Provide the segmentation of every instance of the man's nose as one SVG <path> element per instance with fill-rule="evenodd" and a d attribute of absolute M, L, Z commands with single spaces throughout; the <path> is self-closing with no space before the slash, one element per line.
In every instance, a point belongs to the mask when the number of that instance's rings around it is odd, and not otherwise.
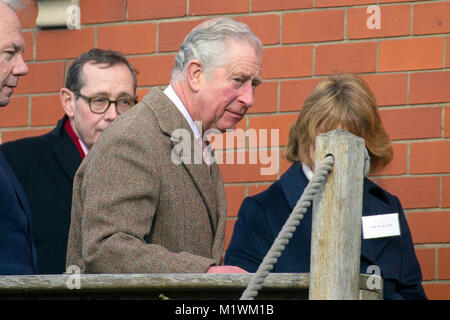
<path fill-rule="evenodd" d="M 119 114 L 117 112 L 116 107 L 116 103 L 114 102 L 112 102 L 109 107 L 106 111 L 104 115 L 104 119 L 107 120 L 112 121 L 116 119 Z"/>
<path fill-rule="evenodd" d="M 29 69 L 23 58 L 23 55 L 21 54 L 17 54 L 14 65 L 13 64 L 12 72 L 14 76 L 23 76 L 29 73 Z"/>
<path fill-rule="evenodd" d="M 240 101 L 244 103 L 247 108 L 253 106 L 254 102 L 254 88 L 251 81 L 247 81 L 241 88 Z"/>

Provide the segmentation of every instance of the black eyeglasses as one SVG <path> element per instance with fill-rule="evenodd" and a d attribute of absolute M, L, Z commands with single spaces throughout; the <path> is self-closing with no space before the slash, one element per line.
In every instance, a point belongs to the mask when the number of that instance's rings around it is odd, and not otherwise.
<path fill-rule="evenodd" d="M 109 100 L 108 98 L 100 96 L 89 97 L 85 96 L 78 92 L 73 91 L 75 95 L 79 96 L 88 102 L 90 110 L 94 113 L 98 114 L 102 114 L 106 112 L 109 108 L 112 103 L 115 103 L 116 113 L 121 114 L 128 110 L 132 107 L 137 103 L 137 98 L 127 97 L 119 98 L 116 100 Z"/>

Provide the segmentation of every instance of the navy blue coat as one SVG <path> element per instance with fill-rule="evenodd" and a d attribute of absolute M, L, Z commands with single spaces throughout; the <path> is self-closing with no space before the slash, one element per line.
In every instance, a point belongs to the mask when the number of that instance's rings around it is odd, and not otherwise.
<path fill-rule="evenodd" d="M 32 213 L 32 226 L 37 255 L 37 274 L 60 274 L 65 272 L 66 254 L 69 228 L 72 196 L 72 187 L 74 176 L 82 160 L 80 155 L 73 141 L 64 128 L 64 123 L 66 115 L 51 132 L 37 137 L 26 138 L 3 144 L 1 149 L 5 157 L 14 171 L 29 201 Z"/>
<path fill-rule="evenodd" d="M 36 253 L 32 237 L 31 224 L 31 213 L 28 201 L 20 185 L 2 153 L 0 151 L 0 275 L 19 275 L 34 274 L 36 271 Z"/>
<path fill-rule="evenodd" d="M 265 256 L 296 204 L 307 185 L 308 181 L 299 163 L 294 163 L 282 176 L 265 191 L 252 197 L 247 197 L 243 202 L 239 211 L 233 234 L 225 256 L 225 264 L 238 266 L 250 272 L 255 272 Z M 384 299 L 427 299 L 421 284 L 422 280 L 421 270 L 415 254 L 410 232 L 400 203 L 397 197 L 391 195 L 366 178 L 364 182 L 363 197 L 363 216 L 392 213 L 399 213 L 401 236 L 362 240 L 361 249 L 361 273 L 374 273 L 366 269 L 371 265 L 379 265 L 383 279 L 384 292 Z M 310 269 L 310 258 L 312 211 L 311 206 L 271 272 L 308 273 Z"/>

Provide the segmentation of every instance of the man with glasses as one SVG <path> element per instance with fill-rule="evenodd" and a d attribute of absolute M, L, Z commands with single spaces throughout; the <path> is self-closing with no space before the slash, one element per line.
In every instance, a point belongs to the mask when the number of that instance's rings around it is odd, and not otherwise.
<path fill-rule="evenodd" d="M 76 59 L 69 68 L 66 80 L 66 87 L 60 90 L 60 99 L 65 115 L 50 133 L 37 137 L 27 138 L 3 144 L 1 149 L 17 176 L 29 200 L 32 213 L 32 227 L 37 253 L 37 274 L 57 274 L 65 272 L 66 251 L 70 220 L 72 193 L 72 187 L 74 176 L 82 160 L 110 123 L 136 103 L 136 78 L 134 70 L 122 54 L 110 50 L 92 49 Z"/>

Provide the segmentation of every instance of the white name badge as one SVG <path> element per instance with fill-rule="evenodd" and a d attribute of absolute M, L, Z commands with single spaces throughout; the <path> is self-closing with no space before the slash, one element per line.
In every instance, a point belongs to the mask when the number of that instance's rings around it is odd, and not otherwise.
<path fill-rule="evenodd" d="M 369 239 L 386 237 L 395 236 L 399 236 L 400 234 L 399 220 L 398 213 L 394 213 L 390 214 L 385 214 L 369 216 L 362 216 L 362 227 L 363 239 Z"/>

